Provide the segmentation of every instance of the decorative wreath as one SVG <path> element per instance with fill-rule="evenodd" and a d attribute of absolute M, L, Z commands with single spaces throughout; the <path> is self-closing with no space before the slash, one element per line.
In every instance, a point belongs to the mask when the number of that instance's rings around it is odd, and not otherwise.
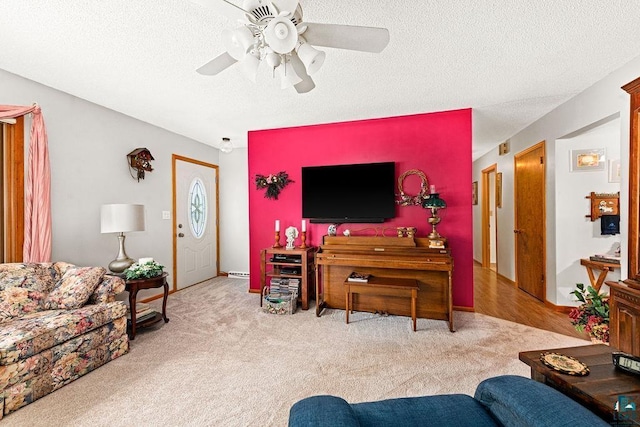
<path fill-rule="evenodd" d="M 267 176 L 257 174 L 255 178 L 256 189 L 266 189 L 265 197 L 268 198 L 277 200 L 280 193 L 288 184 L 294 182 L 293 180 L 289 179 L 288 175 L 284 170 L 276 174 L 270 174 Z"/>
<path fill-rule="evenodd" d="M 395 202 L 401 206 L 422 206 L 423 200 L 429 196 L 429 187 L 426 175 L 421 170 L 413 169 L 405 172 L 399 176 L 398 181 L 399 199 Z M 409 195 L 404 192 L 403 185 L 404 180 L 411 175 L 418 175 L 421 179 L 420 193 L 417 195 Z"/>

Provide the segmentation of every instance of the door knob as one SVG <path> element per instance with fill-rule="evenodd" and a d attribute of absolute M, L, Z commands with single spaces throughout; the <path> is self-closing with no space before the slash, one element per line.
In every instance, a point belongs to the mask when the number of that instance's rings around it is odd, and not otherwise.
<path fill-rule="evenodd" d="M 184 237 L 184 233 L 179 233 L 178 236 L 179 237 L 181 238 Z"/>
<path fill-rule="evenodd" d="M 521 234 L 525 231 L 522 229 L 515 229 L 512 231 L 516 234 Z"/>
<path fill-rule="evenodd" d="M 182 228 L 184 226 L 182 224 L 178 224 L 178 228 Z"/>

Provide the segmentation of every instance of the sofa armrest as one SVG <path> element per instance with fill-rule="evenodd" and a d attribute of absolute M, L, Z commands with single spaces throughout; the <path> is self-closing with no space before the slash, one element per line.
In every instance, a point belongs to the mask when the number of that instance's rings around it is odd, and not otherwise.
<path fill-rule="evenodd" d="M 322 427 L 326 426 L 339 427 L 358 427 L 359 423 L 349 404 L 343 399 L 338 397 L 326 395 L 307 397 L 297 402 L 291 407 L 289 417 L 289 427 Z"/>
<path fill-rule="evenodd" d="M 504 426 L 563 427 L 586 426 L 608 426 L 609 424 L 583 406 L 551 387 L 528 378 L 510 375 L 492 377 L 480 383 L 475 392 L 475 399 L 485 406 L 496 419 Z"/>
<path fill-rule="evenodd" d="M 105 274 L 102 280 L 98 285 L 88 300 L 90 304 L 107 303 L 114 302 L 116 294 L 123 292 L 125 289 L 125 283 L 123 279 L 119 277 Z"/>

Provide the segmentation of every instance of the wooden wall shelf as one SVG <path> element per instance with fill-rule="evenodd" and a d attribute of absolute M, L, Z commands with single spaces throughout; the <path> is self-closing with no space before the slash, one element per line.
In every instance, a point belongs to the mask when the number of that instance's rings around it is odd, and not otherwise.
<path fill-rule="evenodd" d="M 620 193 L 599 193 L 591 192 L 590 195 L 585 197 L 586 198 L 591 200 L 591 213 L 584 216 L 591 219 L 591 221 L 595 221 L 604 215 L 619 215 L 619 199 Z"/>

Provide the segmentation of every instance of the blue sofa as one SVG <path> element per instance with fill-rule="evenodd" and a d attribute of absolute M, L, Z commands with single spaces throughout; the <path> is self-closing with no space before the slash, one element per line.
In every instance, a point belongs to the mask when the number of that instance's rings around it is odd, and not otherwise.
<path fill-rule="evenodd" d="M 407 427 L 418 426 L 440 426 L 463 427 L 506 426 L 510 427 L 523 426 L 549 427 L 610 426 L 605 421 L 581 405 L 551 387 L 524 377 L 507 375 L 490 378 L 480 383 L 476 390 L 474 398 L 467 395 L 459 394 L 401 398 L 372 402 L 349 404 L 342 398 L 325 395 L 306 398 L 295 403 L 290 410 L 289 427 L 329 426 L 333 427 L 368 426 L 374 427 L 397 426 Z"/>

